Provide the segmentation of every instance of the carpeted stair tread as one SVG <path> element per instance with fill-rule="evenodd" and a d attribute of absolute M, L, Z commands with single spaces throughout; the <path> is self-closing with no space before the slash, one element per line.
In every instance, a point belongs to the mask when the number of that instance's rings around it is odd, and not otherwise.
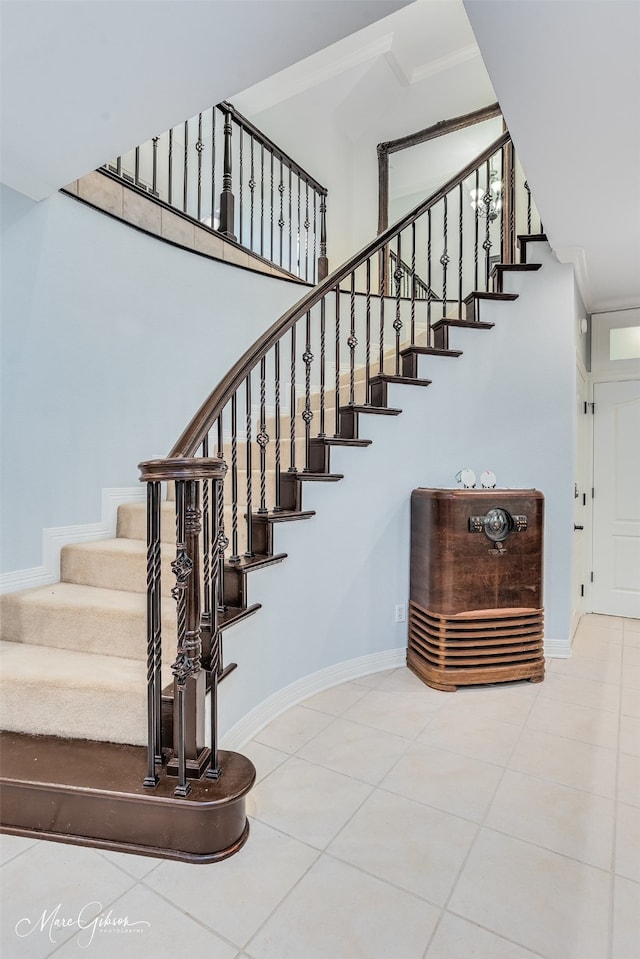
<path fill-rule="evenodd" d="M 1 642 L 0 647 L 1 678 L 0 725 L 3 729 L 31 734 L 50 735 L 143 745 L 146 740 L 146 665 L 141 661 L 11 642 Z"/>
<path fill-rule="evenodd" d="M 4 641 L 45 646 L 140 660 L 146 659 L 146 594 L 63 582 L 9 594 L 0 598 L 1 637 Z M 175 602 L 170 599 L 162 599 L 162 623 L 163 645 L 166 657 L 171 657 L 175 648 Z"/>
<path fill-rule="evenodd" d="M 108 589 L 146 593 L 146 583 L 147 547 L 145 541 L 125 538 L 114 538 L 65 546 L 61 552 L 61 579 L 65 582 L 99 587 Z M 170 570 L 170 564 L 175 558 L 175 547 L 165 543 L 161 546 L 163 593 L 167 596 L 175 582 Z"/>

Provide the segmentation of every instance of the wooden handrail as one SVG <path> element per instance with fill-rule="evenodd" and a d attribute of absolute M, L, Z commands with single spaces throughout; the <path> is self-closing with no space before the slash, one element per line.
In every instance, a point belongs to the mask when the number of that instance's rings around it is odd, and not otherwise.
<path fill-rule="evenodd" d="M 509 133 L 505 132 L 460 171 L 434 193 L 333 272 L 280 317 L 267 331 L 260 336 L 220 381 L 199 409 L 170 452 L 168 458 L 193 456 L 237 389 L 271 348 L 298 320 L 355 270 L 383 248 L 387 243 L 441 200 L 453 189 L 459 186 L 480 166 L 487 161 L 511 139 Z"/>

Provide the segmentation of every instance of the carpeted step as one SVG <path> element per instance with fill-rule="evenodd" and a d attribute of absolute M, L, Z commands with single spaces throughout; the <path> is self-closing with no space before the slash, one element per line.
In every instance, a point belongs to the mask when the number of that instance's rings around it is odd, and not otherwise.
<path fill-rule="evenodd" d="M 13 642 L 1 642 L 0 647 L 0 727 L 9 731 L 141 745 L 146 743 L 146 666 L 142 661 Z"/>
<path fill-rule="evenodd" d="M 142 593 L 108 589 L 63 582 L 9 594 L 0 598 L 1 636 L 3 641 L 73 650 L 113 657 L 141 660 L 146 660 L 146 596 Z M 163 657 L 170 663 L 175 656 L 176 636 L 176 610 L 174 600 L 166 598 L 162 604 Z"/>
<path fill-rule="evenodd" d="M 72 544 L 64 547 L 61 552 L 61 578 L 63 582 L 121 591 L 127 591 L 146 594 L 147 583 L 146 578 L 146 543 L 141 540 L 115 538 L 85 543 Z M 162 565 L 162 583 L 163 595 L 170 595 L 170 591 L 175 583 L 175 577 L 171 574 L 170 564 L 175 558 L 175 548 L 163 543 L 161 551 Z"/>

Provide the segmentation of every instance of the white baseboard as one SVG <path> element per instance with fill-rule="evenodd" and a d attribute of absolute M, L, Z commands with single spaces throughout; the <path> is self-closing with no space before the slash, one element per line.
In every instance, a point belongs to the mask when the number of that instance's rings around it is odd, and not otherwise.
<path fill-rule="evenodd" d="M 221 737 L 221 748 L 235 750 L 240 748 L 250 740 L 262 729 L 286 710 L 311 696 L 335 685 L 355 679 L 364 675 L 404 666 L 406 662 L 406 646 L 352 659 L 321 670 L 306 676 L 273 694 L 248 713 Z"/>
<path fill-rule="evenodd" d="M 0 594 L 46 585 L 59 582 L 60 576 L 60 552 L 65 545 L 87 541 L 111 538 L 116 535 L 117 515 L 118 505 L 126 503 L 144 501 L 146 497 L 146 489 L 143 485 L 139 487 L 107 488 L 102 490 L 100 523 L 48 528 L 43 529 L 42 548 L 43 561 L 41 566 L 0 574 Z"/>
<path fill-rule="evenodd" d="M 571 657 L 571 638 L 557 639 L 545 637 L 544 642 L 544 654 L 546 658 L 558 658 L 567 659 Z"/>

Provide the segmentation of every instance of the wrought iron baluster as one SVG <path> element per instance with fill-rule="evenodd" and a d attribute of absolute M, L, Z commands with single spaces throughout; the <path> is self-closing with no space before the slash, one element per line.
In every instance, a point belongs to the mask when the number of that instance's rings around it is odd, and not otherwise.
<path fill-rule="evenodd" d="M 395 332 L 395 375 L 399 375 L 400 371 L 400 336 L 403 325 L 401 317 L 401 307 L 400 303 L 401 285 L 404 273 L 402 268 L 401 247 L 401 233 L 398 232 L 396 246 L 396 268 L 394 272 L 395 290 L 395 318 L 393 324 L 393 328 Z"/>
<path fill-rule="evenodd" d="M 260 195 L 260 255 L 264 256 L 264 174 L 264 144 L 261 144 L 261 149 L 260 153 L 261 161 L 261 172 Z"/>
<path fill-rule="evenodd" d="M 356 335 L 355 295 L 355 270 L 351 272 L 350 295 L 350 333 L 347 342 L 350 351 L 349 396 L 349 405 L 355 405 L 355 351 L 358 341 Z"/>
<path fill-rule="evenodd" d="M 172 590 L 172 595 L 177 604 L 177 656 L 171 668 L 174 678 L 174 689 L 177 696 L 177 729 L 174 738 L 174 748 L 177 753 L 178 767 L 178 784 L 173 793 L 179 797 L 186 797 L 191 789 L 186 777 L 185 710 L 186 684 L 192 672 L 192 665 L 186 649 L 187 635 L 187 582 L 193 570 L 193 563 L 187 552 L 186 544 L 185 489 L 185 480 L 176 480 L 176 558 L 171 565 L 176 578 L 176 584 Z"/>
<path fill-rule="evenodd" d="M 281 397 L 280 368 L 280 340 L 277 340 L 274 346 L 274 366 L 275 388 L 275 498 L 274 511 L 281 511 L 281 483 L 280 479 L 281 471 Z"/>
<path fill-rule="evenodd" d="M 426 342 L 426 346 L 432 346 L 432 302 L 433 298 L 432 281 L 432 231 L 431 208 L 427 210 L 427 284 L 428 288 L 427 297 L 427 319 Z"/>
<path fill-rule="evenodd" d="M 446 194 L 443 199 L 443 252 L 440 258 L 440 263 L 442 267 L 443 286 L 442 303 L 443 301 L 442 314 L 443 318 L 446 318 L 447 308 L 447 269 L 449 261 L 447 229 L 448 225 L 448 197 Z"/>
<path fill-rule="evenodd" d="M 254 137 L 252 133 L 250 137 L 251 151 L 251 159 L 250 166 L 251 168 L 249 184 L 250 194 L 250 249 L 254 252 L 254 214 L 255 188 L 256 184 L 255 179 Z"/>
<path fill-rule="evenodd" d="M 136 186 L 140 186 L 140 148 L 138 145 L 135 149 L 134 160 L 134 182 Z"/>
<path fill-rule="evenodd" d="M 293 230 L 292 209 L 292 170 L 289 165 L 289 202 L 288 206 L 289 218 L 289 272 L 293 272 L 292 245 Z"/>
<path fill-rule="evenodd" d="M 184 121 L 184 155 L 183 160 L 184 164 L 183 169 L 183 212 L 187 213 L 188 205 L 188 121 Z"/>
<path fill-rule="evenodd" d="M 243 127 L 239 124 L 238 128 L 239 132 L 239 186 L 238 190 L 239 196 L 239 243 L 243 245 L 244 221 L 243 206 L 244 184 L 244 138 L 245 132 Z"/>
<path fill-rule="evenodd" d="M 272 152 L 270 152 L 270 246 L 269 257 L 272 262 L 275 262 L 274 257 L 274 156 Z"/>
<path fill-rule="evenodd" d="M 459 244 L 458 255 L 459 259 L 458 270 L 458 316 L 462 318 L 463 290 L 463 201 L 463 187 L 461 182 L 458 190 L 459 202 Z"/>
<path fill-rule="evenodd" d="M 474 233 L 475 233 L 474 246 L 474 291 L 478 290 L 479 276 L 478 268 L 479 254 L 479 216 L 476 208 L 475 214 Z M 478 167 L 475 171 L 475 191 L 474 196 L 479 197 L 479 171 Z"/>
<path fill-rule="evenodd" d="M 265 514 L 268 512 L 266 504 L 266 449 L 269 442 L 269 437 L 266 427 L 266 357 L 263 356 L 260 363 L 260 422 L 259 431 L 256 438 L 260 451 L 260 505 L 258 511 L 259 514 Z"/>
<path fill-rule="evenodd" d="M 285 189 L 283 173 L 284 171 L 282 158 L 280 158 L 280 180 L 278 190 L 280 197 L 280 213 L 278 222 L 279 230 L 279 265 L 283 267 L 283 229 L 285 224 L 284 217 L 284 193 Z"/>
<path fill-rule="evenodd" d="M 197 217 L 199 223 L 202 218 L 202 154 L 204 147 L 202 136 L 202 112 L 198 116 L 198 138 L 195 146 L 197 153 Z"/>
<path fill-rule="evenodd" d="M 385 301 L 386 297 L 384 293 L 380 297 L 379 301 L 380 307 L 379 330 L 379 373 L 384 373 L 384 356 L 385 314 Z M 381 259 L 381 263 L 386 264 L 387 254 L 387 246 L 385 245 L 383 257 Z M 386 280 L 383 287 L 383 290 L 386 285 Z"/>
<path fill-rule="evenodd" d="M 305 365 L 305 408 L 302 415 L 305 426 L 305 472 L 309 472 L 310 454 L 310 437 L 311 424 L 313 417 L 313 412 L 311 408 L 311 365 L 314 357 L 311 351 L 311 314 L 307 311 L 306 318 L 306 338 L 305 351 L 302 358 Z"/>
<path fill-rule="evenodd" d="M 216 581 L 217 595 L 216 608 L 220 611 L 224 610 L 224 557 L 229 541 L 225 533 L 224 504 L 224 487 L 222 482 L 217 482 L 216 487 L 216 508 L 217 528 L 215 545 L 216 549 L 216 559 L 218 574 Z M 224 445 L 223 414 L 221 413 L 217 422 L 217 457 L 220 461 L 224 461 Z M 220 661 L 219 667 L 221 671 L 222 665 Z"/>
<path fill-rule="evenodd" d="M 490 253 L 492 246 L 490 234 L 491 219 L 490 218 L 490 161 L 487 161 L 485 166 L 486 186 L 485 198 L 484 200 L 486 211 L 485 239 L 483 243 L 483 248 L 485 251 L 485 290 L 489 292 L 490 284 L 490 274 L 491 266 L 490 262 L 491 258 Z"/>
<path fill-rule="evenodd" d="M 295 385 L 296 369 L 296 323 L 291 327 L 291 350 L 290 373 L 290 461 L 289 472 L 297 473 L 296 462 L 295 440 L 296 438 L 296 391 Z"/>
<path fill-rule="evenodd" d="M 168 141 L 168 202 L 171 206 L 173 202 L 173 128 L 169 130 Z"/>
<path fill-rule="evenodd" d="M 340 365 L 341 361 L 340 336 L 340 288 L 339 285 L 335 287 L 336 300 L 335 305 L 335 418 L 335 436 L 339 436 L 340 430 L 340 416 L 339 412 L 340 404 Z"/>
<path fill-rule="evenodd" d="M 215 598 L 212 594 L 212 570 L 215 575 L 215 564 L 212 568 L 211 558 L 212 548 L 210 525 L 210 481 L 204 477 L 202 481 L 202 546 L 203 568 L 203 594 L 201 620 L 203 632 L 212 637 L 213 612 L 215 608 Z M 202 458 L 209 458 L 209 438 L 207 434 L 204 439 L 202 445 Z"/>
<path fill-rule="evenodd" d="M 309 268 L 309 230 L 310 226 L 309 213 L 309 186 L 308 181 L 305 181 L 305 219 L 304 224 L 305 234 L 305 280 L 308 280 Z"/>
<path fill-rule="evenodd" d="M 416 224 L 414 220 L 412 224 L 411 269 L 411 282 L 410 293 L 411 301 L 410 324 L 410 341 L 413 346 L 415 343 L 415 311 L 416 289 L 417 278 L 416 277 Z"/>
<path fill-rule="evenodd" d="M 366 281 L 366 312 L 365 349 L 366 353 L 365 360 L 365 403 L 370 404 L 370 385 L 371 363 L 371 260 L 369 257 L 366 262 L 365 283 Z"/>
<path fill-rule="evenodd" d="M 516 201 L 515 178 L 515 160 L 514 147 L 512 141 L 509 141 L 508 145 L 509 167 L 508 171 L 509 175 L 509 229 L 508 233 L 509 253 L 509 263 L 515 262 L 516 233 Z"/>
<path fill-rule="evenodd" d="M 152 141 L 153 146 L 152 161 L 152 196 L 158 196 L 157 181 L 157 166 L 158 144 L 158 137 L 154 137 Z"/>
<path fill-rule="evenodd" d="M 237 392 L 234 392 L 231 401 L 231 439 L 232 455 L 231 470 L 232 492 L 232 553 L 229 562 L 238 562 L 240 559 L 238 547 L 238 488 L 237 461 L 238 457 L 237 442 Z"/>
<path fill-rule="evenodd" d="M 313 188 L 313 242 L 312 265 L 312 281 L 315 285 L 317 281 L 317 209 L 318 197 L 315 188 Z"/>
<path fill-rule="evenodd" d="M 219 625 L 219 611 L 217 603 L 213 603 L 211 615 L 210 686 L 210 731 L 211 753 L 210 764 L 205 777 L 216 781 L 222 773 L 219 760 L 218 745 L 218 681 L 222 671 L 222 643 Z M 214 586 L 222 579 L 224 571 L 224 546 L 220 547 L 221 537 L 224 541 L 224 530 L 220 528 L 220 510 L 218 507 L 213 513 L 212 533 L 211 540 L 215 563 Z M 213 502 L 217 504 L 223 503 L 223 480 L 214 479 L 212 485 L 212 492 Z"/>
<path fill-rule="evenodd" d="M 160 560 L 160 482 L 147 482 L 147 773 L 143 785 L 147 787 L 155 787 L 159 781 L 156 771 L 156 764 L 162 763 L 161 722 L 161 687 L 160 676 L 161 650 L 160 579 L 161 575 Z"/>
<path fill-rule="evenodd" d="M 250 372 L 245 381 L 246 427 L 245 435 L 246 457 L 246 494 L 247 502 L 246 506 L 247 544 L 245 555 L 247 557 L 253 557 L 252 540 L 252 417 L 251 394 L 251 376 Z"/>
<path fill-rule="evenodd" d="M 326 364 L 326 357 L 325 353 L 326 347 L 326 323 L 325 308 L 326 300 L 324 296 L 320 302 L 320 424 L 319 435 L 325 437 L 325 386 Z"/>
<path fill-rule="evenodd" d="M 301 232 L 301 180 L 298 174 L 297 215 L 297 266 L 296 275 L 301 278 L 301 245 L 302 241 Z"/>
<path fill-rule="evenodd" d="M 531 205 L 531 192 L 527 181 L 525 179 L 524 184 L 524 190 L 526 191 L 527 199 L 527 234 L 530 235 L 531 233 L 531 224 L 532 220 Z"/>

